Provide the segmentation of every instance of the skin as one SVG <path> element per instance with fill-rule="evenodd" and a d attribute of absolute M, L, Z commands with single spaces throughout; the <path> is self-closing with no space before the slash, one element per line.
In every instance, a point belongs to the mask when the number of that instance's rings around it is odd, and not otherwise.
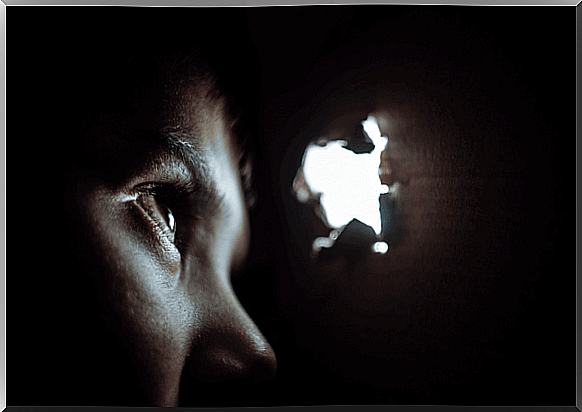
<path fill-rule="evenodd" d="M 148 86 L 131 110 L 105 115 L 89 134 L 95 136 L 106 166 L 95 173 L 78 173 L 73 182 L 76 212 L 80 217 L 80 236 L 90 263 L 85 267 L 96 267 L 91 274 L 99 290 L 99 301 L 108 331 L 113 334 L 113 355 L 102 357 L 100 368 L 110 368 L 117 383 L 105 388 L 96 403 L 165 406 L 196 405 L 208 400 L 209 385 L 236 379 L 252 383 L 272 377 L 276 369 L 276 360 L 272 349 L 238 301 L 231 285 L 231 274 L 242 270 L 249 247 L 249 223 L 238 168 L 239 154 L 233 140 L 230 124 L 218 99 L 201 100 L 201 86 L 178 79 L 161 78 L 169 87 Z M 166 189 L 153 193 L 142 188 L 162 184 Z M 172 187 L 190 185 L 190 192 L 185 195 Z M 138 139 L 128 141 L 127 134 L 137 132 Z M 171 226 L 168 209 L 175 220 L 175 231 Z M 140 140 L 139 133 L 156 138 Z M 116 364 L 112 359 L 124 360 Z"/>

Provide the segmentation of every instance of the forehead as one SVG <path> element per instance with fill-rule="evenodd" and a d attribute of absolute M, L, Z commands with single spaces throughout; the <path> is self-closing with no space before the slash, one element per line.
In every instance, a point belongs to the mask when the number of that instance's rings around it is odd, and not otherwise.
<path fill-rule="evenodd" d="M 121 69 L 98 82 L 103 87 L 86 93 L 79 105 L 87 104 L 82 110 L 88 110 L 89 125 L 82 126 L 82 138 L 78 138 L 79 157 L 73 154 L 75 164 L 81 169 L 104 170 L 110 178 L 123 182 L 127 177 L 135 174 L 155 163 L 160 153 L 173 153 L 202 174 L 214 163 L 213 158 L 219 152 L 225 152 L 236 172 L 239 149 L 233 137 L 231 120 L 224 101 L 216 90 L 211 75 L 201 71 L 191 70 L 187 67 L 177 68 L 172 63 L 142 60 Z"/>
<path fill-rule="evenodd" d="M 118 124 L 123 127 L 162 133 L 173 133 L 192 140 L 201 140 L 215 137 L 215 133 L 202 133 L 202 130 L 212 128 L 216 123 L 227 119 L 226 106 L 216 87 L 213 75 L 210 69 L 197 67 L 196 62 L 190 61 L 183 62 L 178 57 L 165 60 L 151 59 L 134 62 L 126 67 L 121 80 L 124 84 L 114 96 L 120 101 L 111 104 L 115 110 L 110 114 L 118 118 Z"/>

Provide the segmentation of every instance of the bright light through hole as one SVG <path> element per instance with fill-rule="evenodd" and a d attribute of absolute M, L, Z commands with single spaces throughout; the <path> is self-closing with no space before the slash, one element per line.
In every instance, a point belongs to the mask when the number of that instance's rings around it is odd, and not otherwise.
<path fill-rule="evenodd" d="M 384 254 L 388 251 L 389 247 L 389 245 L 385 242 L 377 242 L 373 244 L 373 251 L 377 253 Z"/>
<path fill-rule="evenodd" d="M 389 188 L 381 183 L 379 174 L 380 156 L 388 141 L 387 137 L 382 136 L 375 118 L 370 115 L 362 124 L 364 129 L 375 145 L 373 152 L 358 154 L 344 148 L 346 141 L 331 141 L 324 147 L 312 143 L 307 149 L 303 161 L 304 178 L 312 192 L 321 193 L 321 205 L 325 212 L 329 225 L 334 228 L 340 228 L 355 218 L 370 226 L 379 234 L 381 230 L 381 222 L 379 198 L 380 194 L 389 193 Z"/>

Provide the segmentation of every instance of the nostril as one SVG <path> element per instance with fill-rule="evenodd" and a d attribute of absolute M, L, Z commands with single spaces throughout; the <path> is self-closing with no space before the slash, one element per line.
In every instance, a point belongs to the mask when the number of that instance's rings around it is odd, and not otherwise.
<path fill-rule="evenodd" d="M 261 390 L 267 382 L 273 380 L 276 374 L 277 366 L 276 358 L 273 350 L 257 327 L 243 311 L 238 311 L 234 318 L 230 312 L 230 318 L 221 318 L 221 322 L 208 323 L 207 327 L 193 344 L 182 373 L 180 385 L 180 403 L 185 406 L 197 405 L 213 393 L 217 394 L 224 390 L 241 392 L 241 396 L 246 396 Z M 212 403 L 212 399 L 207 399 L 208 403 Z"/>
<path fill-rule="evenodd" d="M 275 355 L 271 348 L 266 344 L 258 351 L 255 345 L 250 344 L 245 347 L 246 350 L 235 352 L 231 349 L 227 350 L 210 351 L 205 354 L 199 352 L 190 354 L 190 367 L 183 372 L 180 384 L 180 406 L 215 407 L 261 406 L 267 400 L 264 399 L 265 391 L 269 389 L 275 377 L 277 366 Z"/>
<path fill-rule="evenodd" d="M 271 379 L 273 375 L 272 374 L 269 370 L 262 365 L 257 365 L 252 368 L 252 372 L 251 373 L 254 381 L 257 382 L 263 382 Z"/>
<path fill-rule="evenodd" d="M 201 402 L 206 399 L 209 406 L 217 406 L 216 401 L 224 402 L 224 393 L 234 391 L 243 397 L 257 392 L 265 384 L 259 384 L 273 379 L 277 369 L 276 357 L 271 347 L 230 289 L 224 288 L 221 299 L 212 301 L 207 316 L 202 317 L 198 331 L 191 343 L 188 356 L 183 367 L 180 385 L 180 404 L 186 406 L 202 406 Z"/>

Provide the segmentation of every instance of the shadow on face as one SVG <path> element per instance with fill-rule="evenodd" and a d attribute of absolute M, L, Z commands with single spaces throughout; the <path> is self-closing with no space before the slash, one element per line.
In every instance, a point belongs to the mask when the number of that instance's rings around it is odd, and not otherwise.
<path fill-rule="evenodd" d="M 62 260 L 58 279 L 42 279 L 30 290 L 34 299 L 38 321 L 38 347 L 32 339 L 24 344 L 35 349 L 27 363 L 36 367 L 21 371 L 21 388 L 30 387 L 31 396 L 21 395 L 20 404 L 156 406 L 227 406 L 234 402 L 259 402 L 257 384 L 275 376 L 276 358 L 269 344 L 238 301 L 231 283 L 231 273 L 243 273 L 249 248 L 249 221 L 244 186 L 248 173 L 237 117 L 212 68 L 220 58 L 208 57 L 209 45 L 166 44 L 167 37 L 135 39 L 120 31 L 119 45 L 114 34 L 85 42 L 86 51 L 68 56 L 66 46 L 55 52 L 61 58 L 44 95 L 48 100 L 53 90 L 54 106 L 47 107 L 47 129 L 58 122 L 56 111 L 66 113 L 61 139 L 53 144 L 68 149 L 61 165 L 65 171 L 63 225 L 65 237 L 60 246 Z M 112 16 L 123 21 L 125 11 L 120 11 Z M 219 397 L 227 389 L 233 398 Z"/>

